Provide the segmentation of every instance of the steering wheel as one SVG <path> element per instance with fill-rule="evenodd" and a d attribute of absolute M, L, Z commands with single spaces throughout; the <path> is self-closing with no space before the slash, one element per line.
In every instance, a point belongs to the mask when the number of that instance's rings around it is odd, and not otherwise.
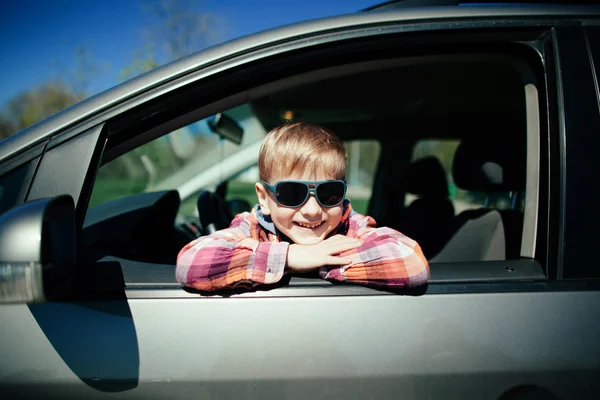
<path fill-rule="evenodd" d="M 206 190 L 200 193 L 197 202 L 202 235 L 206 235 L 211 234 L 218 230 L 224 229 L 230 226 L 233 217 L 226 204 L 223 198 L 219 195 L 210 191 Z"/>

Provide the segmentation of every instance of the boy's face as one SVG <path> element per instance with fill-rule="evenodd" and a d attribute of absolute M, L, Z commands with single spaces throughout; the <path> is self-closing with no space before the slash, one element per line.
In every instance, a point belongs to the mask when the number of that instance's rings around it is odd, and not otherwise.
<path fill-rule="evenodd" d="M 314 194 L 310 195 L 307 201 L 301 206 L 294 208 L 285 207 L 278 204 L 274 198 L 274 194 L 267 190 L 261 183 L 256 183 L 256 190 L 262 212 L 266 215 L 270 215 L 276 227 L 296 244 L 305 245 L 311 245 L 323 241 L 331 231 L 335 229 L 341 220 L 343 211 L 343 203 L 333 207 L 322 207 L 317 201 Z M 323 176 L 310 173 L 305 173 L 299 176 L 292 177 L 275 175 L 267 182 L 272 185 L 281 180 L 290 179 L 308 181 L 317 181 L 337 179 L 331 176 Z"/>

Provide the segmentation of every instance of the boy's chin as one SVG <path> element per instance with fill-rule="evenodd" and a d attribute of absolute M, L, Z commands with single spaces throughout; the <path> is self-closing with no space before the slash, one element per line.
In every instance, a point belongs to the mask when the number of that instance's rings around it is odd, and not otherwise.
<path fill-rule="evenodd" d="M 295 238 L 291 238 L 295 244 L 304 245 L 314 245 L 319 243 L 323 241 L 323 238 L 319 237 L 299 237 Z"/>
<path fill-rule="evenodd" d="M 322 242 L 327 235 L 328 232 L 319 232 L 319 234 L 311 234 L 311 232 L 294 232 L 293 230 L 288 232 L 288 236 L 295 244 L 304 245 L 314 245 Z"/>
<path fill-rule="evenodd" d="M 322 226 L 318 227 L 315 231 L 311 231 L 304 229 L 296 227 L 282 232 L 294 243 L 300 245 L 314 245 L 319 243 L 323 241 L 327 238 L 327 235 L 331 232 L 332 228 L 324 224 Z"/>

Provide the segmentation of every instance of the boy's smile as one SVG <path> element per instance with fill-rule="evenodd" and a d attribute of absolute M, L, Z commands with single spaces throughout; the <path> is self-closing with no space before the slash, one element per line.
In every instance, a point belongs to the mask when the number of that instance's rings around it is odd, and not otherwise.
<path fill-rule="evenodd" d="M 279 231 L 297 244 L 304 245 L 310 245 L 318 243 L 324 240 L 331 231 L 336 228 L 341 220 L 343 209 L 343 203 L 333 207 L 324 207 L 319 204 L 312 193 L 303 205 L 294 208 L 281 206 L 275 200 L 272 193 L 265 189 L 261 183 L 256 183 L 256 189 L 262 212 L 266 215 L 270 215 L 273 222 Z M 306 181 L 319 181 L 337 178 L 306 173 L 298 177 L 294 177 L 294 179 Z M 291 178 L 275 175 L 268 181 L 271 185 L 278 181 Z"/>
<path fill-rule="evenodd" d="M 311 223 L 294 222 L 298 225 L 304 228 L 311 229 L 315 229 L 320 226 L 322 225 L 322 221 L 319 222 L 310 224 Z"/>

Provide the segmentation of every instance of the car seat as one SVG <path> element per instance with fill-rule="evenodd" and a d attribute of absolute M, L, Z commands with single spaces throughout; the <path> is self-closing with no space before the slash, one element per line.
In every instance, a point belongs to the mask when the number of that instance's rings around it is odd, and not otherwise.
<path fill-rule="evenodd" d="M 419 196 L 404 209 L 394 227 L 404 234 L 417 241 L 426 257 L 433 257 L 440 251 L 451 235 L 449 228 L 455 215 L 454 207 L 449 197 L 448 183 L 446 173 L 437 157 L 430 156 L 418 160 L 412 163 L 407 170 L 403 184 L 406 192 Z"/>
<path fill-rule="evenodd" d="M 525 190 L 526 172 L 526 146 L 525 137 L 519 139 L 502 137 L 497 138 L 477 137 L 463 140 L 457 149 L 453 163 L 453 178 L 457 187 L 465 190 L 482 192 L 488 194 L 511 192 L 516 196 Z M 501 210 L 485 207 L 478 209 L 464 211 L 453 219 L 451 228 L 454 233 L 448 242 L 438 254 L 429 261 L 433 262 L 482 261 L 514 259 L 519 258 L 523 223 L 523 212 L 518 209 Z"/>
<path fill-rule="evenodd" d="M 197 201 L 197 206 L 201 228 L 201 235 L 208 235 L 217 231 L 229 227 L 233 217 L 224 200 L 221 196 L 208 190 L 204 190 L 199 195 Z"/>

